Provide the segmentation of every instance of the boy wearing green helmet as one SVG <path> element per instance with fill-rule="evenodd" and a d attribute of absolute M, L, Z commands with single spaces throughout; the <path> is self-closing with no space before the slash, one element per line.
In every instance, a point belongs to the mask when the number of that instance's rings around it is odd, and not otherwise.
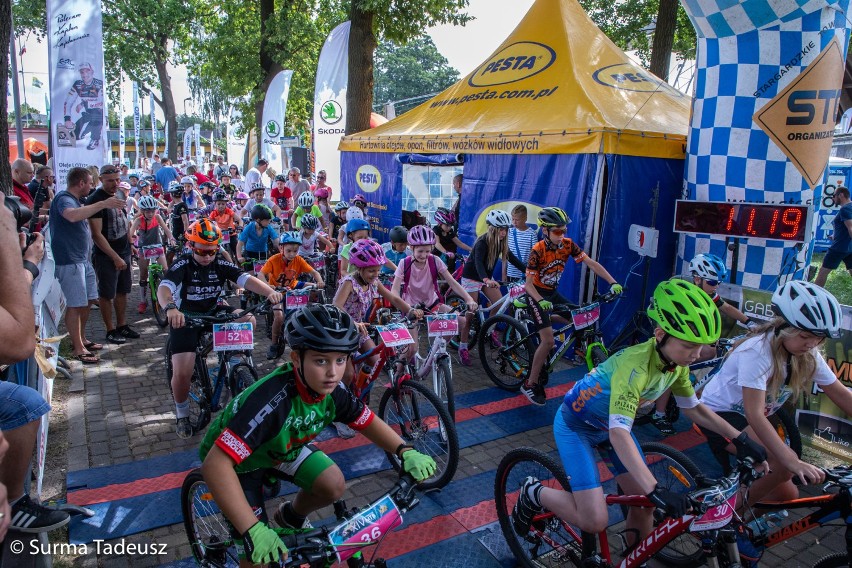
<path fill-rule="evenodd" d="M 523 485 L 513 513 L 513 523 L 519 535 L 526 534 L 534 516 L 546 509 L 585 531 L 595 534 L 607 528 L 608 513 L 593 448 L 608 440 L 614 451 L 601 456 L 625 494 L 647 496 L 654 505 L 673 517 L 682 517 L 689 507 L 687 496 L 660 488 L 646 464 L 632 429 L 637 408 L 652 402 L 670 387 L 684 413 L 697 424 L 732 440 L 740 457 L 752 457 L 758 464 L 766 459 L 765 450 L 698 401 L 690 383 L 687 366 L 697 358 L 703 345 L 716 341 L 720 337 L 721 321 L 718 310 L 708 295 L 695 285 L 684 281 L 672 280 L 657 285 L 648 314 L 657 324 L 654 336 L 646 342 L 622 350 L 591 371 L 568 392 L 554 420 L 554 436 L 563 466 L 571 482 L 572 493 L 545 487 L 536 479 L 529 476 Z M 649 508 L 631 508 L 625 533 L 634 539 L 626 544 L 631 546 L 648 535 L 652 527 L 654 509 Z"/>

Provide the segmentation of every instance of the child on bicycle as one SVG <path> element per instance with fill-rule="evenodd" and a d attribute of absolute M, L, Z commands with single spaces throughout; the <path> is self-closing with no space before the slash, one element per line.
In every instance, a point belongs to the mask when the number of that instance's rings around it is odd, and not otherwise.
<path fill-rule="evenodd" d="M 653 337 L 644 343 L 621 350 L 578 381 L 566 395 L 554 420 L 554 436 L 563 466 L 571 482 L 571 492 L 544 487 L 536 478 L 528 477 L 521 488 L 519 498 L 512 514 L 513 525 L 519 535 L 527 535 L 533 516 L 546 509 L 583 530 L 595 534 L 607 528 L 609 516 L 593 449 L 608 440 L 612 449 L 599 449 L 602 458 L 614 475 L 626 495 L 646 495 L 654 505 L 673 517 L 682 517 L 689 508 L 688 494 L 673 492 L 660 488 L 647 466 L 632 429 L 637 408 L 651 401 L 671 387 L 681 408 L 694 422 L 734 440 L 739 456 L 754 458 L 760 465 L 766 457 L 765 450 L 743 432 L 736 429 L 697 400 L 689 380 L 688 366 L 698 357 L 702 346 L 717 341 L 721 331 L 721 318 L 711 299 L 697 287 L 687 282 L 672 279 L 657 285 L 647 314 L 658 324 Z M 653 508 L 631 507 L 627 516 L 625 534 L 633 538 L 627 544 L 633 546 L 649 535 L 653 522 Z"/>
<path fill-rule="evenodd" d="M 562 209 L 555 207 L 545 207 L 539 212 L 538 219 L 544 238 L 532 247 L 526 269 L 526 280 L 525 289 L 530 299 L 529 309 L 539 335 L 540 340 L 521 391 L 534 405 L 543 406 L 546 402 L 545 390 L 539 381 L 539 375 L 543 366 L 555 344 L 550 313 L 554 304 L 565 304 L 569 303 L 556 289 L 569 257 L 573 258 L 575 263 L 583 262 L 594 273 L 608 282 L 613 293 L 618 294 L 622 293 L 622 288 L 602 265 L 592 259 L 569 238 L 565 238 L 566 226 L 572 221 Z"/>
<path fill-rule="evenodd" d="M 838 337 L 842 321 L 841 306 L 833 295 L 815 284 L 803 281 L 790 281 L 780 287 L 772 297 L 775 319 L 750 331 L 747 337 L 735 345 L 727 355 L 719 371 L 702 392 L 701 401 L 734 427 L 745 430 L 756 440 L 765 445 L 768 453 L 769 472 L 751 485 L 748 498 L 749 503 L 761 501 L 781 501 L 798 498 L 799 492 L 791 480 L 795 475 L 804 483 L 821 483 L 825 478 L 822 470 L 803 461 L 780 438 L 768 418 L 789 400 L 795 401 L 803 391 L 810 390 L 814 382 L 846 415 L 852 415 L 852 394 L 838 379 L 824 359 L 820 349 L 827 337 Z M 711 448 L 718 457 L 729 448 L 729 441 L 712 432 L 705 432 Z"/>
<path fill-rule="evenodd" d="M 340 274 L 353 274 L 357 272 L 357 266 L 353 265 L 349 262 L 350 250 L 357 241 L 370 238 L 370 226 L 368 222 L 362 219 L 356 218 L 346 224 L 346 235 L 349 242 L 342 247 L 339 255 L 340 269 Z M 396 265 L 384 256 L 384 265 L 394 272 L 396 269 Z"/>
<path fill-rule="evenodd" d="M 347 211 L 349 207 L 346 201 L 342 200 L 335 204 L 333 212 L 330 217 L 330 226 L 329 237 L 338 239 L 338 242 L 343 242 L 344 236 L 341 231 L 345 228 Z"/>
<path fill-rule="evenodd" d="M 408 248 L 409 243 L 408 238 L 409 231 L 404 226 L 395 226 L 389 232 L 389 242 L 383 243 L 382 247 L 385 252 L 385 257 L 398 266 L 406 257 L 410 256 Z M 383 266 L 380 273 L 383 276 L 395 274 L 388 266 Z"/>
<path fill-rule="evenodd" d="M 491 278 L 498 260 L 502 261 L 502 279 L 504 282 L 508 262 L 521 269 L 527 268 L 508 250 L 507 236 L 511 221 L 510 216 L 504 211 L 495 209 L 489 212 L 486 217 L 486 223 L 489 229 L 475 241 L 471 254 L 465 263 L 462 273 L 461 284 L 465 291 L 470 294 L 478 294 L 481 290 L 492 304 L 502 296 L 499 289 L 500 284 Z M 460 340 L 458 349 L 459 357 L 464 365 L 470 365 L 470 357 L 468 345 L 469 333 L 469 327 L 465 326 L 460 332 Z M 496 331 L 492 335 L 492 340 L 499 344 Z M 473 316 L 469 313 L 468 318 Z"/>
<path fill-rule="evenodd" d="M 168 268 L 165 252 L 165 242 L 171 245 L 175 244 L 174 237 L 159 212 L 160 206 L 159 202 L 151 196 L 144 196 L 139 199 L 138 204 L 141 214 L 134 219 L 128 231 L 128 238 L 131 243 L 136 242 L 136 236 L 139 240 L 134 248 L 138 248 L 139 281 L 141 300 L 138 306 L 138 312 L 144 315 L 148 305 L 148 265 L 152 259 L 162 267 L 164 271 Z M 164 235 L 167 241 L 163 240 Z"/>
<path fill-rule="evenodd" d="M 365 220 L 367 217 L 367 201 L 365 197 L 361 194 L 356 194 L 351 201 L 352 206 L 360 210 Z"/>
<path fill-rule="evenodd" d="M 255 204 L 251 211 L 251 217 L 252 221 L 247 224 L 240 234 L 237 246 L 237 259 L 240 264 L 244 263 L 248 259 L 266 261 L 269 255 L 269 241 L 277 242 L 279 237 L 277 231 L 270 225 L 273 213 L 270 208 L 262 204 Z"/>
<path fill-rule="evenodd" d="M 320 220 L 312 214 L 305 214 L 300 220 L 300 228 L 299 233 L 301 240 L 299 252 L 303 257 L 316 255 L 318 248 L 318 243 L 323 245 L 330 252 L 334 252 L 334 245 L 324 234 L 320 232 Z M 306 192 L 301 195 L 307 195 Z"/>
<path fill-rule="evenodd" d="M 722 259 L 715 255 L 707 253 L 702 253 L 695 256 L 690 263 L 689 267 L 693 282 L 712 298 L 720 313 L 738 321 L 750 328 L 757 324 L 739 310 L 721 298 L 718 292 L 718 285 L 728 277 L 728 270 Z M 659 429 L 661 433 L 667 436 L 675 433 L 674 427 L 668 416 L 666 409 L 669 405 L 670 393 L 666 392 L 657 400 L 655 411 L 650 417 L 652 424 Z M 706 346 L 697 362 L 706 361 L 717 356 L 716 346 Z"/>
<path fill-rule="evenodd" d="M 442 257 L 451 272 L 455 272 L 456 264 L 456 255 L 459 247 L 469 252 L 473 249 L 458 238 L 455 214 L 449 209 L 440 206 L 436 211 L 434 216 L 435 224 L 433 228 L 437 238 L 434 254 Z"/>
<path fill-rule="evenodd" d="M 439 288 L 438 277 L 443 278 L 451 289 L 457 293 L 466 302 L 468 310 L 475 311 L 478 307 L 475 301 L 451 275 L 445 263 L 439 258 L 431 253 L 437 239 L 432 229 L 424 225 L 417 225 L 407 232 L 407 243 L 411 246 L 412 256 L 401 259 L 395 273 L 391 291 L 400 297 L 410 305 L 422 305 L 426 311 L 434 313 L 451 311 L 450 306 L 444 304 Z M 467 331 L 468 322 L 467 318 L 459 318 L 460 331 Z M 416 347 L 418 344 L 418 326 L 410 331 Z M 469 356 L 466 360 L 462 358 L 462 364 L 468 367 L 471 363 Z M 413 360 L 416 349 L 411 349 L 409 359 Z"/>
<path fill-rule="evenodd" d="M 301 228 L 302 224 L 302 217 L 308 214 L 310 214 L 322 223 L 322 211 L 314 203 L 314 199 L 312 195 L 309 191 L 306 191 L 297 198 L 297 206 L 292 215 L 292 226 L 295 230 Z"/>
<path fill-rule="evenodd" d="M 242 217 L 242 212 L 245 208 L 249 200 L 248 194 L 242 191 L 238 191 L 234 196 L 234 201 L 236 206 L 236 210 L 238 214 Z"/>
<path fill-rule="evenodd" d="M 228 521 L 234 538 L 242 567 L 284 561 L 287 557 L 287 546 L 270 526 L 264 505 L 264 469 L 276 468 L 300 488 L 294 500 L 281 504 L 273 518 L 284 529 L 310 528 L 307 515 L 340 499 L 345 491 L 345 479 L 339 467 L 325 454 L 310 443 L 333 419 L 348 423 L 381 449 L 400 455 L 403 470 L 420 482 L 433 474 L 436 466 L 432 458 L 413 449 L 340 382 L 350 356 L 358 346 L 360 335 L 348 314 L 332 306 L 314 304 L 296 311 L 288 320 L 284 331 L 291 350 L 291 360 L 243 391 L 213 422 L 199 449 L 202 473 L 216 504 Z"/>
<path fill-rule="evenodd" d="M 223 241 L 229 249 L 232 255 L 236 258 L 236 250 L 238 237 L 237 233 L 237 229 L 242 227 L 243 223 L 242 219 L 237 215 L 235 211 L 228 206 L 228 198 L 226 193 L 222 190 L 218 190 L 213 193 L 214 207 L 209 216 L 212 221 L 214 221 L 223 233 Z"/>
<path fill-rule="evenodd" d="M 318 288 L 324 288 L 325 284 L 320 274 L 299 255 L 300 246 L 302 242 L 299 233 L 293 232 L 284 232 L 279 239 L 279 252 L 271 257 L 266 262 L 258 274 L 259 278 L 277 289 L 294 289 L 299 287 L 299 275 L 308 274 L 312 277 Z M 283 343 L 279 346 L 281 333 L 285 317 L 283 305 L 273 307 L 272 342 L 267 352 L 267 359 L 276 359 L 283 353 Z"/>

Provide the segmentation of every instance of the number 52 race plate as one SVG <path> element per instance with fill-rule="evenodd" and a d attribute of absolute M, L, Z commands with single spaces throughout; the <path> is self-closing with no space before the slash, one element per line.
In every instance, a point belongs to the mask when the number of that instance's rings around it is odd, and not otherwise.
<path fill-rule="evenodd" d="M 242 323 L 213 324 L 213 351 L 225 351 L 250 350 L 254 348 L 253 333 L 253 327 L 251 322 L 246 322 Z"/>

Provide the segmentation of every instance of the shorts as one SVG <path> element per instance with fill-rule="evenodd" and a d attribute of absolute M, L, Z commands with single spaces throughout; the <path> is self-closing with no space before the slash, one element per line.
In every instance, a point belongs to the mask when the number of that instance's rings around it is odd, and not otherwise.
<path fill-rule="evenodd" d="M 276 468 L 284 474 L 283 478 L 303 489 L 310 490 L 318 477 L 327 469 L 335 464 L 327 455 L 310 443 L 303 447 L 294 461 L 282 463 Z M 257 519 L 265 524 L 269 523 L 264 504 L 267 498 L 264 494 L 265 469 L 259 469 L 250 472 L 238 473 L 238 479 L 244 494 Z M 230 523 L 228 524 L 231 535 L 235 540 L 235 545 L 240 559 L 246 558 L 241 534 L 237 533 Z"/>
<path fill-rule="evenodd" d="M 464 290 L 468 293 L 475 297 L 480 291 L 484 286 L 484 282 L 469 279 L 462 277 L 460 283 Z"/>
<path fill-rule="evenodd" d="M 553 431 L 556 444 L 564 470 L 570 480 L 571 491 L 579 491 L 602 487 L 595 453 L 595 447 L 609 439 L 609 431 L 600 430 L 572 417 L 570 413 L 565 413 L 562 405 L 555 415 Z M 609 449 L 597 448 L 600 458 L 615 477 L 628 472 L 626 468 L 613 450 Z M 631 430 L 631 437 L 639 453 L 644 457 L 637 439 Z"/>
<path fill-rule="evenodd" d="M 80 263 L 76 264 L 55 265 L 55 276 L 59 282 L 62 291 L 68 308 L 84 308 L 88 306 L 90 300 L 98 299 L 98 281 L 93 267 L 87 263 Z"/>
<path fill-rule="evenodd" d="M 549 310 L 544 310 L 540 308 L 537 302 L 529 298 L 529 311 L 534 323 L 534 330 L 537 331 L 543 329 L 552 327 L 551 315 Z M 547 300 L 555 305 L 570 304 L 570 302 L 562 296 L 557 291 L 536 287 L 536 289 L 541 296 L 543 300 Z"/>
<path fill-rule="evenodd" d="M 852 254 L 844 251 L 837 251 L 830 249 L 826 253 L 822 265 L 823 268 L 827 268 L 833 270 L 839 267 L 841 262 L 843 262 L 848 270 L 852 270 Z"/>
<path fill-rule="evenodd" d="M 732 442 L 720 434 L 699 426 L 701 431 L 707 439 L 709 448 L 716 459 L 722 467 L 726 476 L 732 471 L 730 459 L 731 455 L 727 451 L 726 447 Z M 717 413 L 721 418 L 738 430 L 741 431 L 748 427 L 748 422 L 745 416 L 739 413 L 731 411 L 722 411 Z"/>
<path fill-rule="evenodd" d="M 126 264 L 126 268 L 118 272 L 112 259 L 106 255 L 95 252 L 92 258 L 97 280 L 98 297 L 109 300 L 114 299 L 117 294 L 129 294 L 132 288 L 131 254 L 122 255 L 122 258 Z"/>
<path fill-rule="evenodd" d="M 207 327 L 184 327 L 180 328 L 170 328 L 169 333 L 167 350 L 171 354 L 194 353 L 200 343 L 203 334 L 211 329 Z M 229 306 L 218 306 L 212 313 L 217 314 L 225 312 L 232 313 L 236 308 Z"/>
<path fill-rule="evenodd" d="M 30 387 L 0 380 L 0 431 L 12 430 L 34 421 L 40 418 L 49 411 L 51 407 L 37 391 Z"/>

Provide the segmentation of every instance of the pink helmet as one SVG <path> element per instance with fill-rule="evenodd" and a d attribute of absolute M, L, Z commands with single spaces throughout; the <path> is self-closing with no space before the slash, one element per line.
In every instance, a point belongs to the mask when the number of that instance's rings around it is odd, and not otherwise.
<path fill-rule="evenodd" d="M 434 214 L 435 222 L 441 224 L 454 225 L 456 220 L 454 212 L 451 210 L 443 207 L 439 207 Z"/>
<path fill-rule="evenodd" d="M 359 202 L 364 203 L 362 204 L 366 205 L 367 201 L 363 194 L 356 194 L 351 200 L 352 204 L 356 204 Z"/>
<path fill-rule="evenodd" d="M 241 191 L 235 195 L 234 199 L 237 200 L 243 199 L 248 201 L 249 197 L 245 192 Z"/>
<path fill-rule="evenodd" d="M 329 193 L 328 189 L 324 188 L 319 188 L 314 191 L 314 197 L 317 199 L 326 199 L 329 197 Z"/>
<path fill-rule="evenodd" d="M 430 227 L 423 225 L 416 225 L 410 229 L 407 238 L 409 245 L 413 246 L 430 245 L 434 245 L 436 241 L 436 236 L 434 232 Z"/>
<path fill-rule="evenodd" d="M 356 268 L 363 268 L 382 265 L 387 261 L 383 249 L 379 243 L 371 239 L 361 239 L 353 244 L 349 252 L 349 260 Z"/>

